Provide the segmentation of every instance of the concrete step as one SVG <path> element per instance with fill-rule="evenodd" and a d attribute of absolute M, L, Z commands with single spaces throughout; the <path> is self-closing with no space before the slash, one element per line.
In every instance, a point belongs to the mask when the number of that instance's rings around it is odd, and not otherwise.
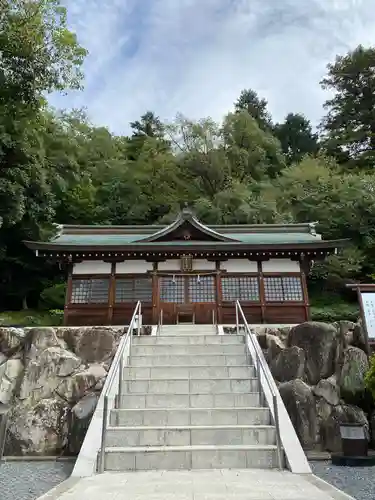
<path fill-rule="evenodd" d="M 236 393 L 246 393 L 258 391 L 258 382 L 256 378 L 229 378 L 183 379 L 155 379 L 129 380 L 124 380 L 123 387 L 123 394 L 157 394 L 161 393 L 166 394 L 192 394 L 196 393 L 207 394 Z"/>
<path fill-rule="evenodd" d="M 271 416 L 268 408 L 255 406 L 243 407 L 238 406 L 233 408 L 225 407 L 219 407 L 175 408 L 171 407 L 165 408 L 113 409 L 110 414 L 110 426 L 169 426 L 180 425 L 184 426 L 237 425 L 245 424 L 250 425 L 269 425 L 271 421 Z M 256 399 L 256 404 L 258 404 L 258 395 L 252 396 L 245 399 Z M 230 395 L 233 403 L 233 396 Z M 215 396 L 211 397 L 211 399 L 215 399 Z M 244 399 L 245 395 L 240 397 Z"/>
<path fill-rule="evenodd" d="M 152 365 L 163 366 L 188 366 L 186 365 L 199 366 L 241 366 L 249 364 L 245 353 L 235 355 L 219 354 L 185 354 L 173 355 L 169 353 L 150 354 L 136 355 L 133 349 L 130 362 L 130 366 L 148 366 Z"/>
<path fill-rule="evenodd" d="M 184 335 L 177 334 L 179 335 L 172 335 L 168 336 L 164 335 L 158 336 L 142 336 L 133 338 L 133 345 L 156 345 L 154 344 L 163 345 L 206 345 L 229 344 L 244 344 L 244 335 L 190 335 L 182 334 Z"/>
<path fill-rule="evenodd" d="M 159 447 L 140 447 L 136 448 L 130 447 L 108 447 L 105 451 L 105 470 L 112 471 L 137 470 L 149 470 L 214 469 L 234 468 L 238 469 L 253 468 L 269 469 L 278 467 L 277 452 L 277 447 L 272 445 L 245 445 L 213 446 L 205 445 L 203 446 L 181 446 Z"/>
<path fill-rule="evenodd" d="M 177 325 L 162 325 L 161 330 L 161 335 L 179 335 L 181 334 L 198 335 L 204 334 L 209 335 L 213 335 L 217 334 L 217 330 L 215 325 L 211 324 L 181 324 Z"/>
<path fill-rule="evenodd" d="M 125 367 L 123 375 L 124 379 L 131 379 L 135 380 L 144 379 L 173 379 L 218 378 L 255 378 L 255 366 L 209 366 L 205 365 L 201 366 L 189 366 L 163 366 Z"/>
<path fill-rule="evenodd" d="M 225 445 L 275 445 L 276 439 L 275 428 L 272 426 L 248 425 L 234 425 L 230 426 L 169 426 L 147 427 L 111 427 L 107 429 L 106 444 L 107 447 L 168 446 Z"/>
<path fill-rule="evenodd" d="M 245 355 L 245 344 L 230 344 L 221 343 L 216 345 L 199 345 L 195 344 L 183 345 L 168 344 L 162 345 L 163 344 L 147 345 L 134 345 L 132 348 L 132 356 L 151 355 L 157 356 L 162 355 L 189 355 L 193 356 L 198 355 Z"/>
<path fill-rule="evenodd" d="M 247 393 L 241 393 L 235 394 L 231 392 L 229 393 L 205 393 L 175 394 L 171 393 L 163 394 L 151 394 L 147 393 L 143 394 L 128 394 L 120 396 L 120 408 L 128 408 L 132 409 L 147 408 L 211 408 L 252 407 L 259 406 L 259 395 L 257 392 Z"/>

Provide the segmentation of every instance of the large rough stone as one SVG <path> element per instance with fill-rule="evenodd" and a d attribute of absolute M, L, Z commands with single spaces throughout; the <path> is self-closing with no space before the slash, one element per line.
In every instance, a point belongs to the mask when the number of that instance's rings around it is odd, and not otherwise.
<path fill-rule="evenodd" d="M 41 351 L 49 347 L 60 346 L 59 340 L 56 334 L 56 330 L 51 327 L 39 327 L 30 329 L 27 335 L 29 346 L 30 344 L 30 350 L 29 355 L 33 355 L 36 354 L 36 351 Z"/>
<path fill-rule="evenodd" d="M 295 380 L 282 383 L 279 387 L 279 391 L 299 439 L 304 449 L 311 449 L 314 447 L 317 433 L 316 422 L 316 411 L 315 400 L 311 388 L 300 379 Z"/>
<path fill-rule="evenodd" d="M 21 346 L 25 338 L 26 334 L 25 330 L 21 328 L 5 327 L 0 327 L 0 352 L 6 353 L 9 351 Z"/>
<path fill-rule="evenodd" d="M 71 377 L 64 378 L 55 390 L 55 394 L 59 395 L 63 399 L 70 402 L 78 402 L 82 398 L 89 392 L 93 390 L 102 377 L 96 372 L 89 369 L 73 374 Z"/>
<path fill-rule="evenodd" d="M 283 382 L 296 379 L 302 379 L 304 375 L 305 365 L 305 354 L 304 350 L 296 346 L 294 346 L 283 349 L 271 363 L 270 367 L 273 375 L 278 381 Z"/>
<path fill-rule="evenodd" d="M 14 392 L 20 381 L 21 376 L 23 372 L 23 362 L 19 359 L 10 359 L 3 363 L 0 367 L 0 403 L 7 404 L 12 400 Z"/>
<path fill-rule="evenodd" d="M 269 362 L 275 358 L 281 351 L 285 349 L 285 346 L 282 340 L 278 337 L 274 335 L 268 334 L 266 336 L 266 340 L 267 350 L 266 357 L 268 361 Z"/>
<path fill-rule="evenodd" d="M 313 392 L 317 397 L 322 398 L 330 405 L 334 406 L 339 404 L 340 400 L 340 389 L 334 376 L 327 379 L 323 379 L 319 381 L 317 385 L 313 388 Z"/>
<path fill-rule="evenodd" d="M 340 332 L 344 335 L 345 335 L 349 332 L 352 332 L 354 329 L 356 325 L 354 322 L 346 320 L 340 320 L 333 324 L 335 325 Z"/>
<path fill-rule="evenodd" d="M 29 359 L 21 385 L 19 399 L 31 398 L 35 404 L 40 399 L 55 397 L 54 393 L 66 376 L 72 374 L 81 364 L 81 360 L 75 355 L 69 351 L 65 350 L 60 347 L 48 347 L 38 354 L 40 355 Z"/>
<path fill-rule="evenodd" d="M 66 424 L 66 418 L 67 408 L 61 400 L 53 399 L 42 399 L 34 405 L 30 406 L 28 402 L 20 402 L 12 409 L 10 417 L 5 449 L 5 453 L 11 455 L 27 454 L 32 455 L 54 455 L 59 454 L 66 444 L 68 431 Z"/>
<path fill-rule="evenodd" d="M 90 329 L 86 329 L 79 338 L 76 347 L 75 352 L 80 358 L 86 362 L 91 363 L 99 362 L 107 360 L 114 352 L 116 348 L 116 338 L 112 330 L 104 328 L 92 328 Z"/>
<path fill-rule="evenodd" d="M 356 406 L 342 405 L 339 405 L 331 407 L 332 410 L 327 418 L 323 418 L 320 424 L 320 442 L 323 449 L 332 452 L 340 452 L 342 448 L 340 430 L 340 423 L 360 423 L 365 425 L 367 432 L 369 427 L 367 419 L 363 410 Z"/>
<path fill-rule="evenodd" d="M 98 399 L 98 395 L 92 392 L 87 394 L 76 404 L 72 407 L 72 412 L 77 419 L 81 420 L 91 417 L 96 407 Z"/>
<path fill-rule="evenodd" d="M 365 353 L 370 354 L 368 351 L 367 346 L 365 334 L 364 330 L 361 323 L 357 323 L 359 324 L 356 324 L 353 330 L 353 336 L 352 345 L 364 351 Z"/>
<path fill-rule="evenodd" d="M 78 454 L 85 436 L 97 403 L 98 397 L 95 393 L 87 393 L 73 408 L 69 415 L 69 421 L 70 419 L 69 428 L 70 430 L 68 438 L 68 447 L 67 452 L 74 455 Z"/>
<path fill-rule="evenodd" d="M 344 352 L 344 356 L 342 368 L 339 381 L 341 391 L 345 394 L 356 394 L 365 390 L 364 378 L 369 366 L 368 359 L 366 353 L 359 348 L 350 346 Z"/>
<path fill-rule="evenodd" d="M 309 384 L 315 385 L 323 378 L 327 378 L 333 374 L 335 370 L 335 365 L 336 353 L 338 346 L 342 339 L 338 334 L 337 329 L 333 326 L 325 323 L 313 322 L 306 322 L 291 328 L 287 342 L 289 347 L 293 346 L 297 346 L 301 348 L 305 351 L 306 358 L 305 369 L 305 376 Z"/>

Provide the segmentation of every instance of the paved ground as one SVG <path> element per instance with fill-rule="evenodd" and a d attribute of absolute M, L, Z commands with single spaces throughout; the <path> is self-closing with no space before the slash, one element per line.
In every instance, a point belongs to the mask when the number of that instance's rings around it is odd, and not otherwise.
<path fill-rule="evenodd" d="M 55 495 L 51 493 L 39 500 L 80 500 L 84 499 L 97 500 L 242 500 L 329 500 L 343 498 L 339 496 L 332 496 L 328 493 L 323 491 L 302 476 L 297 476 L 285 471 L 253 470 L 215 470 L 203 471 L 196 470 L 192 471 L 174 471 L 166 472 L 160 471 L 117 473 L 107 473 L 80 480 L 65 492 L 59 491 Z"/>
<path fill-rule="evenodd" d="M 42 462 L 32 461 L 16 461 L 12 462 L 0 462 L 0 500 L 34 500 L 52 488 L 66 479 L 71 473 L 74 464 L 71 462 L 60 462 L 46 461 Z"/>

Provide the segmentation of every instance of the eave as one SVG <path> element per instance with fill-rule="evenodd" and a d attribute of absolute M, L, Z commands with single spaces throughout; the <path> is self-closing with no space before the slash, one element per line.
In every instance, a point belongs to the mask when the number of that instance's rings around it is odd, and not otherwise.
<path fill-rule="evenodd" d="M 162 255 L 181 255 L 185 254 L 202 255 L 214 255 L 227 254 L 232 256 L 237 255 L 251 254 L 261 252 L 276 254 L 282 252 L 291 252 L 295 253 L 312 252 L 332 253 L 333 250 L 346 246 L 349 242 L 348 238 L 339 240 L 318 240 L 313 242 L 301 243 L 250 244 L 233 242 L 207 242 L 196 244 L 192 241 L 188 246 L 184 245 L 172 244 L 168 246 L 150 242 L 139 243 L 135 243 L 124 245 L 94 245 L 86 247 L 68 244 L 53 244 L 53 242 L 38 242 L 24 241 L 24 243 L 29 249 L 38 251 L 38 255 L 46 257 L 61 256 L 66 256 L 63 254 L 72 254 L 86 256 L 92 258 L 97 258 L 111 254 L 125 257 L 134 256 L 140 256 L 148 254 L 153 255 L 157 254 Z"/>

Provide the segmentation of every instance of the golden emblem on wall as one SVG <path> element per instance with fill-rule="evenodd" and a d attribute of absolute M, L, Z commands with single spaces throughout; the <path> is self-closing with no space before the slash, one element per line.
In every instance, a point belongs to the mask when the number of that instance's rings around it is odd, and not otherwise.
<path fill-rule="evenodd" d="M 182 255 L 181 258 L 181 271 L 186 272 L 191 272 L 193 267 L 193 262 L 192 255 Z"/>

